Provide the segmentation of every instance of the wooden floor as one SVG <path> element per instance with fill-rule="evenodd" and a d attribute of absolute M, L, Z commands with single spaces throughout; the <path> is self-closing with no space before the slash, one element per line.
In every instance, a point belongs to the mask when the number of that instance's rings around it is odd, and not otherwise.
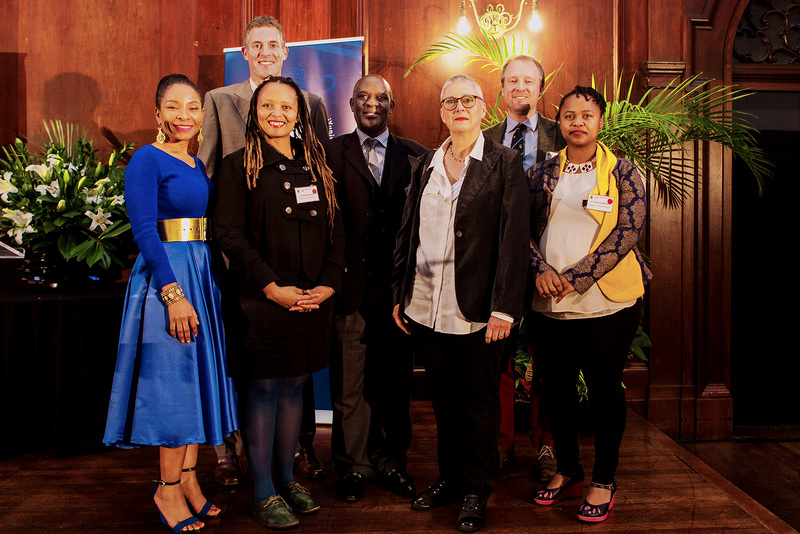
<path fill-rule="evenodd" d="M 495 491 L 490 502 L 486 533 L 644 532 L 716 533 L 721 532 L 797 532 L 713 470 L 630 411 L 628 426 L 621 450 L 616 506 L 606 522 L 593 525 L 579 523 L 574 515 L 582 499 L 570 499 L 549 508 L 532 504 L 530 498 L 537 485 L 530 475 L 535 460 L 534 451 L 523 435 L 517 438 L 517 467 L 503 469 L 492 482 Z M 155 509 L 150 497 L 157 472 L 158 451 L 154 448 L 134 450 L 113 450 L 105 453 L 60 459 L 48 454 L 26 455 L 0 461 L 0 501 L 4 513 L 0 522 L 0 533 L 76 532 L 83 533 L 109 532 L 136 533 L 168 531 L 157 523 Z M 365 498 L 350 506 L 335 499 L 334 476 L 308 486 L 323 508 L 318 514 L 301 520 L 299 531 L 313 533 L 454 532 L 458 504 L 429 512 L 411 511 L 408 501 L 369 483 Z M 210 479 L 215 460 L 213 450 L 202 446 L 198 472 L 207 496 L 224 511 L 220 519 L 208 523 L 204 532 L 218 534 L 261 533 L 265 531 L 248 512 L 253 485 L 248 482 L 237 488 L 225 489 Z M 435 428 L 429 403 L 414 402 L 414 435 L 408 468 L 420 488 L 435 480 Z M 322 426 L 317 436 L 317 450 L 325 460 L 329 459 L 330 431 Z M 583 440 L 584 466 L 591 467 L 591 441 Z M 330 462 L 324 461 L 330 473 Z"/>

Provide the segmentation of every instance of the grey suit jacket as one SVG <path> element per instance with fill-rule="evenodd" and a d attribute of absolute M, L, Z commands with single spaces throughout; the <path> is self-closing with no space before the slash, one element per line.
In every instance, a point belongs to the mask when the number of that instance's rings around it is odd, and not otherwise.
<path fill-rule="evenodd" d="M 224 157 L 244 147 L 247 120 L 251 98 L 253 94 L 249 79 L 243 82 L 215 89 L 206 93 L 204 103 L 205 114 L 202 129 L 204 139 L 199 147 L 198 156 L 204 163 L 208 176 L 216 182 L 214 175 Z M 323 141 L 329 139 L 328 116 L 324 103 L 319 96 L 302 91 L 309 106 L 310 118 L 318 137 Z"/>
<path fill-rule="evenodd" d="M 548 151 L 553 152 L 558 151 L 565 147 L 566 143 L 561 134 L 556 122 L 546 118 L 539 114 L 537 130 L 538 134 L 537 159 L 537 163 L 544 161 Z M 488 138 L 502 145 L 508 119 L 504 119 L 502 122 L 486 129 L 483 133 Z"/>

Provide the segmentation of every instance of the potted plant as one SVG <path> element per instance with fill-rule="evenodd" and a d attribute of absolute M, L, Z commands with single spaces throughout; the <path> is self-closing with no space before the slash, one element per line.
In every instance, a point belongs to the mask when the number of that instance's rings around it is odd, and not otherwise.
<path fill-rule="evenodd" d="M 0 208 L 0 238 L 7 243 L 24 247 L 27 253 L 26 275 L 30 280 L 54 283 L 70 277 L 103 276 L 113 268 L 124 269 L 129 249 L 122 244 L 130 240 L 130 228 L 124 199 L 124 167 L 119 164 L 121 156 L 132 149 L 132 144 L 124 145 L 119 152 L 113 151 L 107 163 L 99 160 L 93 142 L 86 138 L 86 133 L 73 124 L 51 121 L 45 124 L 46 138 L 41 152 L 32 152 L 28 144 L 20 139 L 5 147 L 0 155 Z"/>

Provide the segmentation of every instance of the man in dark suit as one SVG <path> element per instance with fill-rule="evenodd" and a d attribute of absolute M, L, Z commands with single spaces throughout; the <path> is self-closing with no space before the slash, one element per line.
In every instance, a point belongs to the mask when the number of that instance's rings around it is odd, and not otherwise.
<path fill-rule="evenodd" d="M 420 156 L 426 149 L 417 142 L 390 134 L 387 125 L 395 105 L 390 85 L 380 75 L 367 75 L 355 84 L 350 104 L 357 124 L 356 131 L 338 137 L 325 144 L 327 162 L 337 182 L 336 189 L 345 229 L 346 270 L 341 291 L 337 296 L 334 324 L 336 338 L 330 363 L 330 375 L 333 410 L 332 459 L 340 479 L 337 493 L 344 502 L 356 502 L 363 496 L 366 480 L 374 474 L 382 485 L 403 496 L 412 497 L 416 489 L 406 470 L 407 452 L 411 438 L 410 400 L 413 367 L 411 342 L 397 330 L 391 316 L 392 304 L 391 281 L 395 240 L 404 208 L 410 179 L 410 156 Z"/>
<path fill-rule="evenodd" d="M 198 156 L 204 163 L 208 176 L 216 182 L 215 175 L 223 158 L 229 154 L 244 147 L 246 126 L 251 98 L 255 89 L 266 77 L 281 74 L 282 65 L 288 54 L 283 28 L 277 20 L 269 16 L 260 16 L 250 21 L 245 29 L 242 53 L 249 65 L 250 77 L 243 82 L 215 89 L 206 93 L 204 103 L 205 114 L 202 130 L 204 139 L 199 147 Z M 311 480 L 322 478 L 325 473 L 315 453 L 312 445 L 316 428 L 313 383 L 309 378 L 303 389 L 304 412 L 295 465 L 296 472 Z M 214 474 L 215 481 L 224 485 L 234 485 L 239 483 L 240 471 L 237 458 L 242 449 L 240 435 L 238 431 L 230 438 L 226 438 L 224 444 L 214 447 L 218 457 L 218 464 Z M 329 138 L 328 115 L 322 99 L 316 95 L 302 91 L 309 105 L 310 117 L 319 138 L 324 140 Z"/>
<path fill-rule="evenodd" d="M 496 463 L 499 410 L 498 386 L 500 357 L 504 340 L 523 309 L 523 295 L 528 264 L 528 187 L 519 153 L 483 137 L 479 126 L 486 111 L 481 88 L 467 75 L 455 75 L 446 82 L 441 93 L 441 116 L 451 135 L 440 148 L 412 161 L 411 186 L 397 240 L 393 281 L 395 322 L 401 330 L 412 335 L 415 352 L 423 358 L 437 424 L 439 480 L 412 500 L 412 510 L 429 510 L 461 499 L 462 504 L 457 523 L 458 530 L 471 533 L 483 527 L 491 487 L 487 483 Z"/>
<path fill-rule="evenodd" d="M 501 73 L 502 94 L 509 113 L 505 120 L 485 130 L 484 135 L 488 138 L 505 146 L 515 148 L 523 153 L 523 166 L 526 171 L 536 163 L 544 161 L 548 152 L 555 152 L 565 147 L 566 143 L 561 134 L 556 122 L 539 115 L 537 111 L 537 102 L 544 88 L 545 78 L 544 70 L 539 61 L 531 56 L 517 55 L 508 59 L 503 66 Z"/>
<path fill-rule="evenodd" d="M 523 156 L 523 165 L 525 170 L 546 159 L 548 153 L 556 152 L 566 146 L 557 123 L 538 114 L 537 103 L 543 89 L 545 80 L 544 70 L 538 60 L 529 55 L 518 55 L 510 58 L 504 63 L 501 73 L 502 95 L 508 111 L 508 116 L 504 121 L 483 131 L 486 137 L 506 146 L 518 150 Z M 501 467 L 514 462 L 514 391 L 513 359 L 518 343 L 517 339 L 518 328 L 514 328 L 506 344 L 503 361 L 500 387 L 501 415 L 499 443 L 499 463 Z M 556 466 L 552 437 L 547 429 L 544 417 L 539 414 L 537 388 L 531 389 L 531 404 L 530 439 L 538 450 L 537 477 L 541 482 L 548 482 L 555 472 Z"/>

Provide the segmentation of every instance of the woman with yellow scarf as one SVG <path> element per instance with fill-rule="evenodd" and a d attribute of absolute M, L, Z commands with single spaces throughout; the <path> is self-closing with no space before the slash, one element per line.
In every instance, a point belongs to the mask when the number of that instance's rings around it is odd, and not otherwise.
<path fill-rule="evenodd" d="M 625 395 L 621 380 L 630 345 L 639 323 L 644 285 L 653 277 L 636 248 L 646 217 L 645 187 L 633 163 L 619 158 L 597 139 L 606 106 L 603 96 L 591 87 L 577 86 L 561 100 L 557 120 L 567 146 L 555 156 L 528 170 L 531 190 L 531 270 L 536 289 L 532 305 L 530 343 L 543 379 L 543 405 L 549 417 L 557 455 L 558 471 L 548 485 L 536 493 L 533 500 L 540 505 L 552 505 L 564 498 L 582 496 L 584 473 L 579 461 L 576 383 L 581 369 L 586 380 L 595 444 L 595 462 L 590 489 L 577 515 L 582 521 L 597 522 L 605 520 L 613 507 L 617 487 L 614 479 L 626 417 Z"/>

